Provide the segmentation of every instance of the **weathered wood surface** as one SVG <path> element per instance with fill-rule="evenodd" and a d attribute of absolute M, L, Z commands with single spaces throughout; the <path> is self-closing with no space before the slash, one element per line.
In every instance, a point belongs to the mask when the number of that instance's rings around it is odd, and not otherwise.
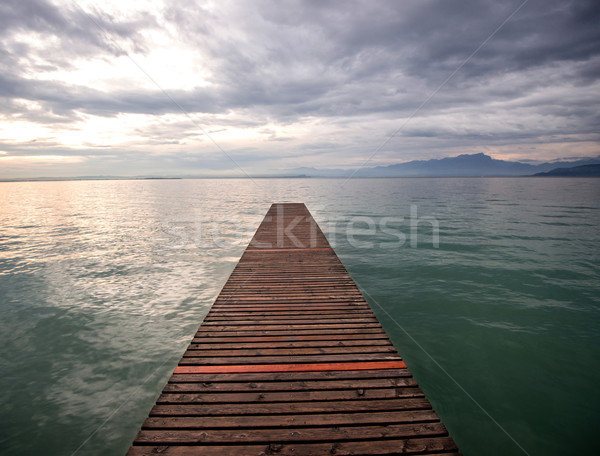
<path fill-rule="evenodd" d="M 304 204 L 273 204 L 268 212 L 146 420 L 128 452 L 129 456 L 157 454 L 182 456 L 193 455 L 329 455 L 458 454 L 456 446 L 369 307 Z"/>

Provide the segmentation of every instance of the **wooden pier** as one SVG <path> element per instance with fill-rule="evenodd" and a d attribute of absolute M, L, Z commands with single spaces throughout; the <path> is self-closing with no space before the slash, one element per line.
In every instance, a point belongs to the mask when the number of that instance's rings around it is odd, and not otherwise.
<path fill-rule="evenodd" d="M 288 456 L 327 455 L 458 454 L 456 446 L 359 291 L 304 204 L 273 204 L 199 329 L 131 446 L 127 455 L 275 455 Z"/>

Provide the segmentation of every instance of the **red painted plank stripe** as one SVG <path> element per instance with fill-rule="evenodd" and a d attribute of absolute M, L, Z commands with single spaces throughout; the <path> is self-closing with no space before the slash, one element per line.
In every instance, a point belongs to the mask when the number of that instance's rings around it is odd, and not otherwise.
<path fill-rule="evenodd" d="M 257 372 L 261 373 L 278 372 L 303 372 L 366 370 L 401 369 L 407 368 L 406 364 L 402 361 L 382 361 L 378 362 L 317 363 L 309 364 L 284 364 L 262 365 L 231 365 L 209 366 L 177 366 L 174 371 L 174 374 L 196 374 L 209 373 L 213 374 L 224 373 L 236 373 Z"/>
<path fill-rule="evenodd" d="M 289 248 L 283 249 L 285 248 L 277 249 L 264 249 L 256 248 L 254 249 L 248 249 L 244 252 L 284 252 L 311 251 L 331 251 L 334 249 L 330 248 Z"/>

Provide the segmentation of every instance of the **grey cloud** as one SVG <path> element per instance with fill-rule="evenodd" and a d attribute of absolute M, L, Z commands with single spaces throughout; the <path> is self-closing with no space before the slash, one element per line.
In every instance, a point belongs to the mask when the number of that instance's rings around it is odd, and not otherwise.
<path fill-rule="evenodd" d="M 441 2 L 409 2 L 385 2 L 371 3 L 355 2 L 343 10 L 328 2 L 309 7 L 302 3 L 268 4 L 258 15 L 253 11 L 238 13 L 245 19 L 236 24 L 239 40 L 217 36 L 213 37 L 214 61 L 218 63 L 218 83 L 223 86 L 224 106 L 267 106 L 277 115 L 348 115 L 392 111 L 403 113 L 416 107 L 470 55 L 519 6 L 520 2 L 445 1 Z M 583 17 L 596 15 L 598 9 L 593 2 L 536 2 L 531 0 L 446 84 L 446 89 L 460 90 L 454 98 L 469 98 L 469 90 L 488 78 L 538 67 L 550 62 L 553 66 L 562 61 L 585 62 L 578 67 L 581 75 L 591 79 L 594 73 L 587 63 L 599 50 L 597 28 Z M 510 99 L 544 82 L 518 78 L 513 81 L 513 89 L 491 87 L 481 96 Z M 386 91 L 396 84 L 421 83 L 421 89 L 391 98 Z M 434 108 L 444 107 L 444 98 L 439 96 L 430 105 Z"/>
<path fill-rule="evenodd" d="M 60 8 L 44 0 L 4 0 L 0 5 L 0 36 L 9 37 L 15 32 L 24 32 L 31 31 L 58 38 L 64 53 L 68 55 L 84 55 L 101 51 L 108 52 L 114 55 L 122 55 L 124 40 L 129 41 L 133 48 L 139 51 L 145 48 L 143 41 L 138 32 L 143 28 L 157 26 L 154 18 L 145 13 L 140 13 L 138 19 L 125 22 L 119 22 L 104 13 L 87 14 L 76 6 Z M 120 41 L 117 45 L 109 36 L 113 36 Z"/>
<path fill-rule="evenodd" d="M 215 99 L 212 92 L 208 90 L 199 90 L 193 93 L 182 91 L 171 91 L 168 98 L 161 91 L 136 89 L 129 91 L 104 92 L 88 87 L 76 87 L 55 81 L 36 80 L 17 77 L 11 77 L 0 75 L 0 99 L 19 98 L 38 102 L 45 108 L 47 113 L 65 117 L 73 120 L 79 117 L 74 111 L 81 111 L 91 114 L 103 116 L 113 116 L 120 113 L 143 113 L 150 114 L 181 113 L 181 108 L 187 112 L 203 112 L 213 113 L 219 111 L 219 101 Z M 25 118 L 38 114 L 37 110 L 23 113 Z"/>

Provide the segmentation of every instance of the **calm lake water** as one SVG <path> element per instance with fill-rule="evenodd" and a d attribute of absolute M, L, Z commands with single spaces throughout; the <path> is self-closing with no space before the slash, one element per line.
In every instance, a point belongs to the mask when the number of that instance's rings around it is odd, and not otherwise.
<path fill-rule="evenodd" d="M 272 202 L 306 202 L 465 455 L 555 455 L 596 453 L 600 402 L 600 179 L 460 178 L 452 179 L 318 179 L 80 181 L 0 183 L 0 454 L 89 455 L 123 455 L 193 335 Z"/>

